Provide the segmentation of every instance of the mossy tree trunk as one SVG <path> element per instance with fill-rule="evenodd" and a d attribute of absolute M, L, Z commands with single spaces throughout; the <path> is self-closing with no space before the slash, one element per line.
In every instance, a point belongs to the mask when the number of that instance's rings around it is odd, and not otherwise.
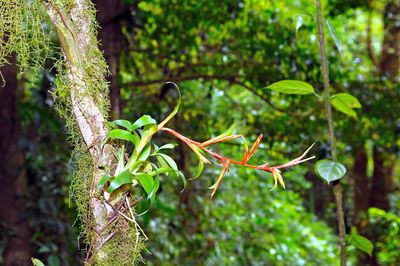
<path fill-rule="evenodd" d="M 89 244 L 89 248 L 86 263 L 101 265 L 108 265 L 112 260 L 117 265 L 124 265 L 118 262 L 117 258 L 110 251 L 117 238 L 118 245 L 124 239 L 131 236 L 126 221 L 122 221 L 123 227 L 119 222 L 119 230 L 110 229 L 110 219 L 115 214 L 113 209 L 100 194 L 96 187 L 105 172 L 113 168 L 113 157 L 112 146 L 102 144 L 107 134 L 106 119 L 109 103 L 107 83 L 103 72 L 99 67 L 105 62 L 99 49 L 96 36 L 93 6 L 89 0 L 72 0 L 62 5 L 50 0 L 44 2 L 49 17 L 56 30 L 64 58 L 64 82 L 69 93 L 70 111 L 76 122 L 75 126 L 79 131 L 93 162 L 93 168 L 86 171 L 92 171 L 93 175 L 88 189 L 89 197 L 88 203 L 90 210 L 90 221 L 86 221 Z M 130 254 L 131 258 L 124 258 L 124 261 L 134 262 L 136 254 Z"/>

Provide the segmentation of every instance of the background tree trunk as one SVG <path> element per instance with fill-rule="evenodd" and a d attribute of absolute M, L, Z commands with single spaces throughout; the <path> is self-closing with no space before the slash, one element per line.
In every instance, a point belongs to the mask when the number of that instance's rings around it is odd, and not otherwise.
<path fill-rule="evenodd" d="M 24 153 L 20 147 L 20 142 L 21 126 L 18 112 L 17 95 L 18 86 L 17 75 L 17 67 L 13 59 L 12 64 L 4 66 L 0 69 L 5 79 L 5 87 L 0 88 L 0 183 L 0 217 L 1 239 L 6 241 L 6 247 L 3 253 L 4 265 L 30 265 L 30 258 L 32 254 L 31 236 L 32 236 L 25 210 L 28 196 L 26 180 L 26 174 Z"/>
<path fill-rule="evenodd" d="M 118 78 L 119 68 L 119 59 L 122 51 L 125 37 L 122 32 L 122 28 L 121 21 L 124 16 L 129 15 L 130 7 L 121 1 L 109 0 L 95 0 L 94 3 L 98 11 L 97 14 L 97 18 L 101 28 L 99 32 L 99 37 L 101 41 L 101 47 L 104 51 L 105 58 L 109 67 L 110 74 L 108 78 L 110 85 L 111 118 L 116 119 L 120 117 L 121 110 L 120 87 Z"/>

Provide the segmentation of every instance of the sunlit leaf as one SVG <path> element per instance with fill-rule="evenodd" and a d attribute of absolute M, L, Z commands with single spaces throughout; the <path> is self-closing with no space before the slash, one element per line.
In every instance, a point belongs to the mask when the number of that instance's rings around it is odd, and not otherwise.
<path fill-rule="evenodd" d="M 333 181 L 341 179 L 345 174 L 346 173 L 346 169 L 344 165 L 337 162 L 331 161 L 333 160 L 328 160 L 324 159 L 319 161 L 315 164 L 315 171 L 318 175 L 329 183 Z"/>
<path fill-rule="evenodd" d="M 124 127 L 125 129 L 130 130 L 131 126 L 132 128 L 132 123 L 130 121 L 126 120 L 114 120 L 112 123 L 118 126 Z"/>
<path fill-rule="evenodd" d="M 108 137 L 112 139 L 118 139 L 128 141 L 134 144 L 134 146 L 137 146 L 139 142 L 139 138 L 138 136 L 133 134 L 128 131 L 120 129 L 114 129 L 108 132 Z"/>
<path fill-rule="evenodd" d="M 357 98 L 347 93 L 341 93 L 333 95 L 332 94 L 330 101 L 334 108 L 335 108 L 339 111 L 353 117 L 357 117 L 357 115 L 353 108 L 361 108 L 361 105 Z"/>
<path fill-rule="evenodd" d="M 158 148 L 157 151 L 159 150 L 166 149 L 174 149 L 177 145 L 178 144 L 169 143 L 167 144 L 166 144 Z"/>
<path fill-rule="evenodd" d="M 147 115 L 143 115 L 143 116 L 139 118 L 139 119 L 135 121 L 133 125 L 129 128 L 131 131 L 144 126 L 149 125 L 157 125 L 156 120 L 154 120 L 151 116 Z"/>
<path fill-rule="evenodd" d="M 314 93 L 314 88 L 309 84 L 305 82 L 296 80 L 284 80 L 273 83 L 265 88 L 270 89 L 280 93 L 287 94 L 305 95 Z"/>
<path fill-rule="evenodd" d="M 43 262 L 38 259 L 34 258 L 31 258 L 31 260 L 34 266 L 45 266 Z"/>

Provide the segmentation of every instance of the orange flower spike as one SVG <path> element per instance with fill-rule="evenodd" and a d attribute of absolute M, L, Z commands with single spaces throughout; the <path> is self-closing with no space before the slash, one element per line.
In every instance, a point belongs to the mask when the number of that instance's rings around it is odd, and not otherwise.
<path fill-rule="evenodd" d="M 260 134 L 254 143 L 251 149 L 250 150 L 250 151 L 246 160 L 245 161 L 246 164 L 248 160 L 253 156 L 259 145 L 262 139 L 263 135 L 261 134 Z"/>
<path fill-rule="evenodd" d="M 284 181 L 282 177 L 281 172 L 279 169 L 275 168 L 272 169 L 272 174 L 274 178 L 274 189 L 278 188 L 277 187 L 277 182 L 278 180 L 280 184 L 285 190 L 285 186 Z"/>
<path fill-rule="evenodd" d="M 227 160 L 223 162 L 223 167 L 216 183 L 211 187 L 209 187 L 213 189 L 213 193 L 212 191 L 210 198 L 212 198 L 216 192 L 220 185 L 222 181 L 224 175 L 228 169 L 231 161 Z"/>

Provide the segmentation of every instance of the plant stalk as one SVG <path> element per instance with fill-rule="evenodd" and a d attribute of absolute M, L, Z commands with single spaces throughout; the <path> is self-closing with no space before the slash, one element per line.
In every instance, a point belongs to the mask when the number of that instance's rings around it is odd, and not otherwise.
<path fill-rule="evenodd" d="M 336 161 L 335 138 L 333 123 L 332 112 L 330 100 L 330 90 L 329 79 L 328 62 L 326 54 L 326 49 L 324 37 L 324 23 L 322 11 L 321 4 L 320 0 L 316 0 L 317 16 L 317 26 L 319 46 L 319 51 L 321 59 L 321 68 L 323 79 L 324 94 L 326 111 L 327 122 L 328 126 L 328 134 L 331 152 L 331 156 L 332 160 Z M 336 216 L 338 225 L 341 266 L 346 266 L 346 257 L 345 228 L 343 207 L 342 190 L 341 183 L 338 181 L 333 183 L 333 192 L 335 200 L 336 208 Z"/>

